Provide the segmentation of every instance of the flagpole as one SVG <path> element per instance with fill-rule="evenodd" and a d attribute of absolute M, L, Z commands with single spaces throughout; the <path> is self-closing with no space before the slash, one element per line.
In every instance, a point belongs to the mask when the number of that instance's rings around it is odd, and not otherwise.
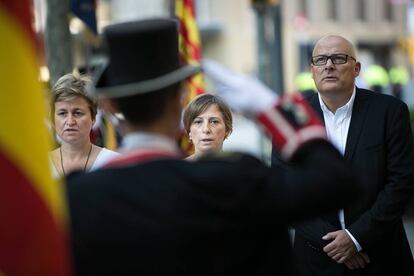
<path fill-rule="evenodd" d="M 69 11 L 69 0 L 47 0 L 47 13 L 45 33 L 45 44 L 46 54 L 50 75 L 50 80 L 52 85 L 63 75 L 70 72 L 73 68 L 72 59 L 71 35 L 69 29 L 69 23 L 67 18 Z"/>
<path fill-rule="evenodd" d="M 176 17 L 175 10 L 175 0 L 170 0 L 169 3 L 170 8 L 169 11 L 170 11 L 170 15 L 172 18 Z"/>

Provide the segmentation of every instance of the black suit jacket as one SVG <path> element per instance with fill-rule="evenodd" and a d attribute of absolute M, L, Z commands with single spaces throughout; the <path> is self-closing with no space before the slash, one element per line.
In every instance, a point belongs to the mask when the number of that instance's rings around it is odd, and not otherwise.
<path fill-rule="evenodd" d="M 228 154 L 216 157 L 208 157 L 196 162 L 167 158 L 148 160 L 141 163 L 106 169 L 70 177 L 68 181 L 68 191 L 74 253 L 77 275 L 292 275 L 291 249 L 285 225 L 295 219 L 314 215 L 323 210 L 337 208 L 350 201 L 356 185 L 352 172 L 347 168 L 338 152 L 329 143 L 318 141 L 303 147 L 295 156 L 297 167 L 291 171 L 269 168 L 253 157 L 239 154 Z M 319 170 L 327 170 L 325 175 L 320 174 Z M 335 179 L 337 186 L 330 185 Z"/>
<path fill-rule="evenodd" d="M 344 159 L 358 171 L 362 191 L 357 202 L 344 208 L 345 221 L 346 227 L 369 255 L 371 262 L 365 269 L 352 272 L 347 270 L 344 265 L 340 265 L 330 260 L 321 249 L 326 243 L 320 238 L 328 232 L 338 230 L 340 226 L 336 212 L 307 221 L 297 226 L 294 250 L 297 257 L 297 265 L 302 275 L 414 275 L 414 263 L 401 218 L 413 192 L 413 140 L 410 126 L 408 108 L 404 103 L 393 97 L 357 88 L 345 150 Z M 323 117 L 318 95 L 314 93 L 308 100 L 315 110 Z"/>

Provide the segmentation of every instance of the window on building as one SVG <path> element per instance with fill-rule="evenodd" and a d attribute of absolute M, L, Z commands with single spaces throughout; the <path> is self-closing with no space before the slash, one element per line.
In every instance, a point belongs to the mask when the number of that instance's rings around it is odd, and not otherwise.
<path fill-rule="evenodd" d="M 356 7 L 357 9 L 356 13 L 357 15 L 357 19 L 361 21 L 366 21 L 366 1 L 364 0 L 357 0 L 356 3 L 357 3 Z"/>
<path fill-rule="evenodd" d="M 307 0 L 299 0 L 298 3 L 298 11 L 302 13 L 306 18 L 308 14 L 307 4 Z"/>
<path fill-rule="evenodd" d="M 393 10 L 393 6 L 389 0 L 385 0 L 384 3 L 384 19 L 387 21 L 393 21 L 393 14 L 392 16 Z"/>
<path fill-rule="evenodd" d="M 301 43 L 299 46 L 299 55 L 300 53 L 299 60 L 299 67 L 301 72 L 304 71 L 309 71 L 313 48 L 313 43 Z"/>
<path fill-rule="evenodd" d="M 328 9 L 329 15 L 328 13 L 329 18 L 335 21 L 338 20 L 339 16 L 338 5 L 337 0 L 332 0 L 327 2 L 328 4 Z"/>

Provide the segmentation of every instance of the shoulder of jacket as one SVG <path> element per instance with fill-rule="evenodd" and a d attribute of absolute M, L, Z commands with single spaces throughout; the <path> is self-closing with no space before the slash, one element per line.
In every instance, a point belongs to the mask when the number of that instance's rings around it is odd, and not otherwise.
<path fill-rule="evenodd" d="M 225 151 L 221 151 L 223 152 L 219 152 L 210 154 L 208 154 L 199 159 L 202 160 L 212 160 L 216 161 L 233 162 L 239 162 L 245 160 L 256 160 L 257 162 L 261 162 L 260 160 L 253 156 L 249 154 L 239 152 Z"/>
<path fill-rule="evenodd" d="M 362 88 L 357 88 L 357 92 L 362 94 L 368 98 L 368 99 L 378 103 L 383 104 L 387 106 L 391 106 L 406 105 L 404 102 L 391 95 L 380 93 L 370 90 Z"/>

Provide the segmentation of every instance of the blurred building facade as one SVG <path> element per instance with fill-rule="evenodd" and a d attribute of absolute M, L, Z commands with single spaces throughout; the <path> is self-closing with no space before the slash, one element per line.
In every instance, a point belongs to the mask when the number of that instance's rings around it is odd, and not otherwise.
<path fill-rule="evenodd" d="M 312 47 L 316 40 L 327 34 L 340 34 L 344 36 L 357 46 L 359 59 L 363 65 L 363 69 L 372 64 L 378 64 L 388 68 L 396 65 L 409 67 L 406 51 L 400 46 L 407 36 L 407 7 L 410 1 L 398 0 L 281 0 L 279 1 L 261 1 L 280 5 L 281 11 L 281 24 L 272 28 L 280 28 L 282 36 L 281 43 L 283 62 L 283 79 L 285 91 L 295 90 L 295 77 L 301 72 L 308 70 Z M 252 0 L 195 0 L 197 20 L 202 33 L 203 49 L 203 56 L 212 58 L 239 72 L 258 74 L 258 61 L 261 55 L 257 33 L 258 14 L 253 8 Z M 101 28 L 107 24 L 135 19 L 155 16 L 166 17 L 172 15 L 173 0 L 100 0 L 98 6 L 98 26 Z M 266 33 L 264 39 L 272 39 L 272 33 Z"/>
<path fill-rule="evenodd" d="M 388 69 L 394 66 L 401 66 L 412 69 L 406 48 L 400 47 L 411 33 L 408 29 L 410 19 L 414 23 L 414 18 L 408 18 L 408 7 L 414 5 L 408 0 L 266 0 L 262 1 L 244 0 L 194 0 L 198 25 L 202 36 L 202 56 L 214 59 L 235 71 L 259 76 L 260 61 L 274 62 L 261 50 L 264 43 L 274 40 L 278 29 L 281 34 L 280 46 L 282 51 L 282 64 L 280 70 L 284 91 L 296 91 L 295 79 L 300 73 L 309 70 L 309 62 L 313 45 L 319 38 L 328 34 L 339 34 L 344 36 L 357 46 L 358 59 L 362 64 L 362 70 L 373 64 L 378 64 Z M 151 17 L 171 17 L 174 12 L 174 0 L 97 0 L 97 18 L 98 34 L 107 24 Z M 83 35 L 82 24 L 77 19 L 72 19 L 70 27 L 73 38 L 74 66 L 82 66 L 93 63 L 95 59 L 99 59 L 100 51 L 91 48 Z M 260 135 L 254 136 L 253 141 L 245 139 L 246 135 L 254 133 L 254 126 L 242 122 L 245 126 L 239 129 L 244 132 L 239 135 L 234 132 L 230 139 L 240 140 L 232 144 L 243 144 L 244 149 L 249 145 L 252 151 L 269 151 Z M 265 2 L 264 9 L 270 10 L 279 4 L 280 22 L 275 22 L 275 16 L 262 17 L 264 13 L 253 6 L 253 2 Z M 46 0 L 34 0 L 41 8 Z M 260 23 L 266 27 L 260 30 Z M 414 45 L 412 51 L 414 61 Z M 365 86 L 362 82 L 357 85 Z"/>
<path fill-rule="evenodd" d="M 321 37 L 328 34 L 339 34 L 344 36 L 357 46 L 358 58 L 362 64 L 362 70 L 372 64 L 378 64 L 387 68 L 397 65 L 409 66 L 406 51 L 400 46 L 407 36 L 407 6 L 410 1 L 376 0 L 288 0 L 283 2 L 283 29 L 284 37 L 283 46 L 285 61 L 285 83 L 291 88 L 295 76 L 299 70 L 304 70 L 308 67 L 314 42 Z"/>
<path fill-rule="evenodd" d="M 238 71 L 247 72 L 254 70 L 256 63 L 255 19 L 250 0 L 194 0 L 198 25 L 201 30 L 203 46 L 203 56 L 213 58 Z M 102 13 L 97 16 L 106 24 L 125 21 L 135 19 L 153 17 L 168 17 L 173 14 L 174 6 L 174 0 L 99 0 L 100 4 L 106 7 L 101 9 Z"/>
<path fill-rule="evenodd" d="M 295 90 L 295 77 L 301 72 L 308 70 L 312 47 L 315 41 L 326 34 L 340 34 L 344 36 L 357 46 L 359 59 L 363 65 L 363 69 L 371 64 L 378 64 L 388 69 L 394 66 L 404 66 L 411 68 L 406 51 L 401 46 L 409 34 L 408 6 L 413 5 L 409 0 L 275 0 L 262 1 L 242 0 L 195 0 L 197 20 L 202 33 L 203 55 L 214 59 L 239 72 L 258 74 L 259 60 L 263 60 L 258 33 L 259 13 L 253 7 L 253 2 L 269 2 L 268 9 L 273 4 L 280 5 L 281 21 L 279 25 L 275 25 L 271 18 L 265 18 L 264 24 L 274 28 L 280 28 L 281 34 L 283 85 L 285 91 Z M 98 31 L 108 24 L 141 18 L 152 17 L 168 17 L 173 14 L 174 0 L 97 0 L 97 7 Z M 82 34 L 82 25 L 77 19 L 73 19 L 70 25 L 73 36 L 74 63 L 77 67 L 94 56 L 85 49 L 87 44 Z M 34 0 L 39 13 L 44 17 L 46 0 Z M 274 33 L 268 31 L 263 34 L 262 40 L 274 40 Z"/>

